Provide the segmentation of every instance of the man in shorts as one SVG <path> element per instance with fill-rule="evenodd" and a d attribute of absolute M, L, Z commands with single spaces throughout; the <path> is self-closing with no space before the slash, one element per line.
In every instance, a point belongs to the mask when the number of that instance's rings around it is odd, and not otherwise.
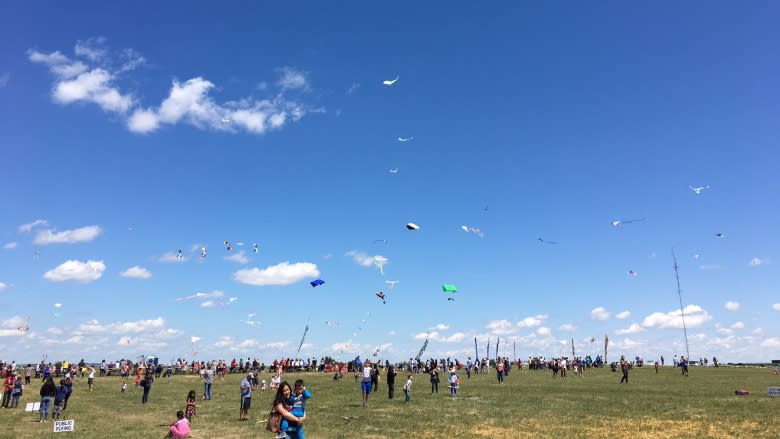
<path fill-rule="evenodd" d="M 251 403 L 251 394 L 253 374 L 249 373 L 244 380 L 241 381 L 240 386 L 241 398 L 240 415 L 239 420 L 243 421 L 247 420 L 248 411 L 250 407 Z"/>

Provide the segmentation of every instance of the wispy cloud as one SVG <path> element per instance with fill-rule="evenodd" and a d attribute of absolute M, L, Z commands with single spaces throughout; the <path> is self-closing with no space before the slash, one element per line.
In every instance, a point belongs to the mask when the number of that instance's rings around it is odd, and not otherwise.
<path fill-rule="evenodd" d="M 164 328 L 165 322 L 164 317 L 159 317 L 155 319 L 121 322 L 117 322 L 106 324 L 102 324 L 97 320 L 92 320 L 79 325 L 77 329 L 78 333 L 83 334 L 96 334 L 109 333 L 113 334 L 134 333 L 141 333 Z"/>
<path fill-rule="evenodd" d="M 230 101 L 220 104 L 208 95 L 216 86 L 203 77 L 195 77 L 183 82 L 174 79 L 168 95 L 159 106 L 144 106 L 136 96 L 120 91 L 119 81 L 124 75 L 144 64 L 147 60 L 133 49 L 124 49 L 118 56 L 107 49 L 105 37 L 96 37 L 75 43 L 74 54 L 81 59 L 73 59 L 58 51 L 47 53 L 31 49 L 27 52 L 30 62 L 46 65 L 55 78 L 52 90 L 52 98 L 55 102 L 66 105 L 78 102 L 94 103 L 105 111 L 124 116 L 129 131 L 142 134 L 155 132 L 163 126 L 186 123 L 201 129 L 228 132 L 245 131 L 256 134 L 263 134 L 271 130 L 281 129 L 287 123 L 298 120 L 308 113 L 323 111 L 285 98 L 285 90 L 307 90 L 309 86 L 307 74 L 288 67 L 277 69 L 280 77 L 276 84 L 281 91 L 271 98 L 261 99 L 249 96 L 236 101 Z"/>
<path fill-rule="evenodd" d="M 21 233 L 26 233 L 32 231 L 33 228 L 40 226 L 47 226 L 48 222 L 42 219 L 38 219 L 30 223 L 24 224 L 23 224 L 18 227 L 18 231 Z"/>
<path fill-rule="evenodd" d="M 61 282 L 71 280 L 82 283 L 88 283 L 100 279 L 107 266 L 101 261 L 96 261 L 90 260 L 83 262 L 76 260 L 69 260 L 53 269 L 46 272 L 43 277 L 48 280 L 54 282 Z"/>
<path fill-rule="evenodd" d="M 353 94 L 355 92 L 360 88 L 360 84 L 355 82 L 353 82 L 351 86 L 348 88 L 346 93 L 349 95 Z"/>
<path fill-rule="evenodd" d="M 17 247 L 17 243 L 15 242 L 9 242 L 3 245 L 3 249 L 14 249 Z"/>
<path fill-rule="evenodd" d="M 0 282 L 0 293 L 8 288 L 8 285 L 2 282 Z"/>
<path fill-rule="evenodd" d="M 725 309 L 729 311 L 736 311 L 740 309 L 740 303 L 735 301 L 728 301 L 724 306 Z"/>
<path fill-rule="evenodd" d="M 290 67 L 284 67 L 276 70 L 280 71 L 281 76 L 277 83 L 283 90 L 292 89 L 301 89 L 306 90 L 309 86 L 306 76 L 306 73 L 302 72 Z"/>
<path fill-rule="evenodd" d="M 10 77 L 10 72 L 5 72 L 1 74 L 0 75 L 0 88 L 4 88 L 9 83 Z"/>
<path fill-rule="evenodd" d="M 165 253 L 158 258 L 158 262 L 165 263 L 177 263 L 186 262 L 189 258 L 183 254 L 180 258 L 177 252 L 170 251 Z"/>
<path fill-rule="evenodd" d="M 548 315 L 540 314 L 541 315 L 530 316 L 524 318 L 517 323 L 517 328 L 529 328 L 539 326 L 545 322 L 548 318 Z"/>
<path fill-rule="evenodd" d="M 615 315 L 616 318 L 622 320 L 627 319 L 631 315 L 630 311 L 626 310 L 625 310 Z"/>
<path fill-rule="evenodd" d="M 229 261 L 234 262 L 241 264 L 245 264 L 249 263 L 249 259 L 246 255 L 244 251 L 240 251 L 224 257 L 224 259 Z"/>
<path fill-rule="evenodd" d="M 381 255 L 370 256 L 362 251 L 352 250 L 345 253 L 345 256 L 350 256 L 356 264 L 366 267 L 374 265 L 382 266 L 386 265 L 389 261 L 389 259 Z"/>
<path fill-rule="evenodd" d="M 17 315 L 6 319 L 0 320 L 0 337 L 12 337 L 21 336 L 25 335 L 26 331 L 19 330 L 20 327 L 25 327 L 29 324 L 26 319 L 22 317 Z"/>
<path fill-rule="evenodd" d="M 148 279 L 152 277 L 152 273 L 147 269 L 136 265 L 136 266 L 131 267 L 124 271 L 120 273 L 120 276 L 128 278 L 144 279 Z"/>
<path fill-rule="evenodd" d="M 302 262 L 291 264 L 287 261 L 282 263 L 262 269 L 257 268 L 238 270 L 233 275 L 233 279 L 243 284 L 259 286 L 272 285 L 289 285 L 305 279 L 319 276 L 319 271 L 315 263 Z"/>
<path fill-rule="evenodd" d="M 93 240 L 102 233 L 102 229 L 96 225 L 76 229 L 57 232 L 50 229 L 42 230 L 37 233 L 34 242 L 35 244 L 42 245 L 65 243 L 69 244 L 92 241 Z"/>
<path fill-rule="evenodd" d="M 780 303 L 776 303 L 772 305 L 772 309 L 776 311 L 780 312 Z"/>

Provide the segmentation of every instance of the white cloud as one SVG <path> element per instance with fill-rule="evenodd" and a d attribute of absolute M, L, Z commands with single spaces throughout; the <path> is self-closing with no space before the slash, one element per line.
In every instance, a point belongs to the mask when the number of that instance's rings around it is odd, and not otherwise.
<path fill-rule="evenodd" d="M 0 292 L 1 292 L 8 288 L 8 285 L 2 282 L 0 282 Z"/>
<path fill-rule="evenodd" d="M 725 309 L 729 311 L 736 311 L 740 309 L 740 303 L 738 302 L 732 301 L 728 301 L 724 306 Z"/>
<path fill-rule="evenodd" d="M 351 86 L 348 89 L 346 93 L 349 95 L 353 94 L 360 86 L 360 84 L 355 82 L 353 82 Z"/>
<path fill-rule="evenodd" d="M 107 50 L 103 47 L 106 40 L 105 37 L 93 37 L 84 41 L 78 40 L 74 48 L 74 53 L 78 56 L 86 57 L 92 61 L 97 61 L 106 56 Z"/>
<path fill-rule="evenodd" d="M 8 83 L 10 79 L 10 72 L 5 72 L 1 74 L 0 75 L 0 88 L 4 88 Z"/>
<path fill-rule="evenodd" d="M 133 98 L 128 95 L 123 95 L 115 88 L 110 85 L 115 78 L 112 74 L 101 68 L 96 68 L 80 74 L 73 80 L 62 80 L 56 84 L 53 94 L 54 101 L 65 104 L 81 101 L 91 102 L 96 104 L 106 111 L 122 113 L 127 112 L 133 105 Z"/>
<path fill-rule="evenodd" d="M 152 330 L 164 329 L 165 321 L 161 316 L 155 319 L 121 322 L 117 322 L 106 324 L 102 324 L 97 320 L 93 320 L 80 324 L 77 329 L 77 334 L 99 334 L 108 333 L 112 334 L 135 333 L 146 333 Z"/>
<path fill-rule="evenodd" d="M 258 286 L 271 285 L 289 285 L 300 281 L 307 278 L 318 277 L 320 273 L 315 263 L 302 262 L 291 264 L 287 261 L 282 263 L 262 269 L 257 268 L 238 270 L 233 275 L 233 279 L 241 283 Z"/>
<path fill-rule="evenodd" d="M 596 307 L 598 308 L 594 308 L 591 312 L 591 318 L 595 320 L 599 320 L 602 321 L 610 319 L 611 313 L 606 310 L 605 308 L 601 307 Z"/>
<path fill-rule="evenodd" d="M 618 335 L 623 335 L 634 334 L 645 331 L 645 329 L 638 324 L 634 323 L 627 328 L 615 330 L 617 331 L 614 332 Z"/>
<path fill-rule="evenodd" d="M 389 261 L 389 259 L 385 257 L 380 255 L 370 256 L 365 253 L 355 250 L 345 252 L 345 256 L 350 256 L 356 264 L 366 267 L 374 265 L 385 266 Z"/>
<path fill-rule="evenodd" d="M 223 307 L 228 306 L 239 299 L 235 297 L 231 297 L 226 301 L 221 301 L 207 300 L 201 303 L 201 308 L 212 308 Z"/>
<path fill-rule="evenodd" d="M 138 108 L 129 116 L 128 127 L 133 133 L 150 133 L 156 131 L 163 124 L 174 125 L 180 122 L 185 122 L 198 128 L 233 132 L 237 127 L 256 134 L 263 134 L 269 130 L 281 128 L 288 120 L 298 120 L 308 112 L 303 106 L 279 96 L 272 100 L 245 99 L 230 102 L 220 105 L 208 96 L 209 91 L 215 87 L 213 83 L 201 77 L 195 77 L 182 84 L 174 79 L 169 95 L 157 108 Z M 222 120 L 230 120 L 227 124 Z"/>
<path fill-rule="evenodd" d="M 739 322 L 736 322 L 730 326 L 733 329 L 744 329 L 745 326 L 743 322 L 737 321 Z"/>
<path fill-rule="evenodd" d="M 572 331 L 577 327 L 573 324 L 568 323 L 560 325 L 558 329 L 562 331 Z"/>
<path fill-rule="evenodd" d="M 47 226 L 48 224 L 47 220 L 38 219 L 30 223 L 24 224 L 23 224 L 18 227 L 18 231 L 21 233 L 25 233 L 29 232 L 34 228 L 38 226 Z"/>
<path fill-rule="evenodd" d="M 3 249 L 14 249 L 17 247 L 17 243 L 15 242 L 9 242 L 3 245 Z"/>
<path fill-rule="evenodd" d="M 227 256 L 225 256 L 224 259 L 230 261 L 235 262 L 241 264 L 245 264 L 249 263 L 249 259 L 246 255 L 244 251 L 240 251 Z"/>
<path fill-rule="evenodd" d="M 43 277 L 48 280 L 54 282 L 59 282 L 71 280 L 78 282 L 85 283 L 91 282 L 99 279 L 104 271 L 106 267 L 103 261 L 96 261 L 90 260 L 83 262 L 76 260 L 69 260 L 53 269 L 46 272 Z"/>
<path fill-rule="evenodd" d="M 760 345 L 761 347 L 766 348 L 780 348 L 780 338 L 774 337 L 770 338 L 768 338 L 763 341 Z"/>
<path fill-rule="evenodd" d="M 136 265 L 136 266 L 131 267 L 124 271 L 120 273 L 120 276 L 129 278 L 144 279 L 148 279 L 152 277 L 152 273 L 145 268 Z"/>
<path fill-rule="evenodd" d="M 507 320 L 497 320 L 487 323 L 486 327 L 490 332 L 491 334 L 498 335 L 508 335 L 514 333 L 516 330 L 514 324 Z"/>
<path fill-rule="evenodd" d="M 281 72 L 281 77 L 277 83 L 283 90 L 292 89 L 308 89 L 308 82 L 305 73 L 301 72 L 289 67 L 284 67 L 277 70 Z"/>
<path fill-rule="evenodd" d="M 780 312 L 780 303 L 776 303 L 772 305 L 772 309 L 776 311 Z"/>
<path fill-rule="evenodd" d="M 631 315 L 630 311 L 626 310 L 625 310 L 615 315 L 616 318 L 621 320 L 626 319 Z"/>
<path fill-rule="evenodd" d="M 665 313 L 655 312 L 644 319 L 642 326 L 646 328 L 668 328 L 683 329 L 683 318 L 679 309 Z M 684 308 L 684 318 L 686 327 L 691 328 L 699 326 L 705 322 L 713 318 L 703 309 L 697 305 L 689 305 Z"/>
<path fill-rule="evenodd" d="M 427 338 L 432 339 L 438 339 L 439 335 L 440 334 L 436 331 L 432 331 L 430 332 L 422 333 L 418 333 L 412 337 L 416 340 L 423 340 Z"/>
<path fill-rule="evenodd" d="M 544 327 L 540 327 L 534 332 L 538 335 L 542 336 L 546 336 L 551 335 L 552 331 L 551 332 L 550 328 Z"/>
<path fill-rule="evenodd" d="M 526 317 L 518 322 L 517 325 L 518 328 L 526 328 L 535 327 L 540 325 L 548 319 L 548 315 L 543 315 L 538 315 Z"/>
<path fill-rule="evenodd" d="M 462 341 L 463 341 L 466 336 L 466 334 L 462 332 L 457 332 L 443 339 L 442 338 L 442 342 L 449 343 L 458 343 Z"/>
<path fill-rule="evenodd" d="M 63 243 L 68 243 L 68 244 L 91 241 L 101 234 L 102 230 L 99 226 L 93 225 L 72 230 L 68 230 L 60 232 L 55 232 L 49 229 L 39 231 L 34 240 L 34 244 L 43 245 Z"/>
<path fill-rule="evenodd" d="M 450 328 L 450 325 L 442 323 L 438 323 L 430 329 L 434 329 L 440 331 L 446 330 Z"/>

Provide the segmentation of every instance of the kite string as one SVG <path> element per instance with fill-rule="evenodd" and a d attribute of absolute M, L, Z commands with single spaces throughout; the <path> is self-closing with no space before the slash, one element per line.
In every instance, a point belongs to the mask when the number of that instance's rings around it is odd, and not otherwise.
<path fill-rule="evenodd" d="M 687 333 L 687 329 L 685 321 L 683 304 L 681 295 L 681 291 L 679 278 L 678 267 L 676 256 L 673 249 L 672 252 L 674 262 L 674 266 L 677 288 L 678 296 L 680 304 L 681 315 L 684 332 L 685 345 L 686 349 L 686 359 L 690 360 L 689 346 L 688 342 Z"/>

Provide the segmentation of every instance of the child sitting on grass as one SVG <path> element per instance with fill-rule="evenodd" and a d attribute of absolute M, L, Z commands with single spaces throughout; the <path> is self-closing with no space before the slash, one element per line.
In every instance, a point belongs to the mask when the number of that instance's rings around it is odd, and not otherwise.
<path fill-rule="evenodd" d="M 175 439 L 185 438 L 189 437 L 190 433 L 190 426 L 187 420 L 183 411 L 179 410 L 176 414 L 178 420 L 170 425 L 168 435 L 167 433 L 166 438 Z"/>

